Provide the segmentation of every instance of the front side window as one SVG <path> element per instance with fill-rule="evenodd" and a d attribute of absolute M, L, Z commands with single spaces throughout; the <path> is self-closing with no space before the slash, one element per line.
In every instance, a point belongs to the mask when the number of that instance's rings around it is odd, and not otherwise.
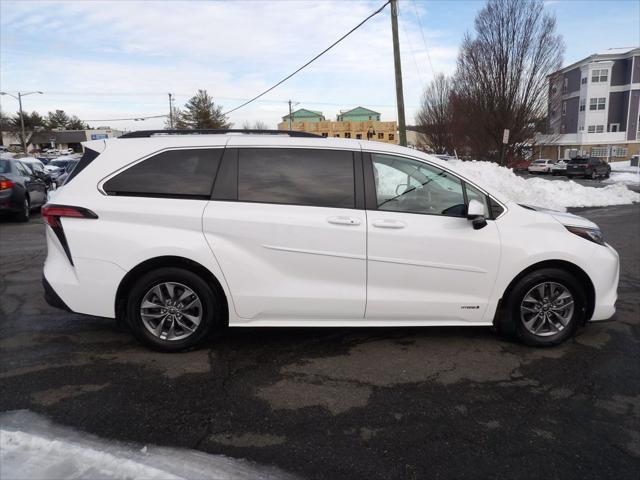
<path fill-rule="evenodd" d="M 377 154 L 372 154 L 374 177 L 376 190 L 377 208 L 381 210 L 411 213 L 463 216 L 466 207 L 463 192 L 462 182 L 456 177 L 449 173 L 418 161 L 396 156 Z"/>
<path fill-rule="evenodd" d="M 138 163 L 105 182 L 103 186 L 104 191 L 110 195 L 160 197 L 183 198 L 209 198 L 223 151 L 223 149 L 182 149 L 162 152 Z"/>
<path fill-rule="evenodd" d="M 355 208 L 355 190 L 353 153 L 349 151 L 333 150 L 248 148 L 239 150 L 238 169 L 238 201 L 344 208 Z"/>

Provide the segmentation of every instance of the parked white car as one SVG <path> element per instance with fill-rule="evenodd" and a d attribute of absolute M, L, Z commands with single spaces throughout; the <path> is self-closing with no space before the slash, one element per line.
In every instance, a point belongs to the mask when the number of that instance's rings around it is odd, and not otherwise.
<path fill-rule="evenodd" d="M 551 173 L 553 165 L 557 162 L 555 160 L 545 159 L 540 159 L 532 161 L 528 168 L 529 173 Z"/>
<path fill-rule="evenodd" d="M 556 176 L 557 175 L 565 175 L 567 170 L 567 162 L 564 160 L 560 160 L 558 161 L 552 165 L 551 170 L 552 175 Z"/>
<path fill-rule="evenodd" d="M 42 214 L 47 224 L 48 252 L 44 268 L 45 297 L 53 305 L 79 313 L 126 320 L 137 338 L 148 346 L 167 352 L 191 348 L 222 327 L 327 326 L 495 326 L 531 345 L 548 346 L 567 340 L 584 322 L 609 319 L 615 312 L 619 266 L 618 256 L 594 223 L 578 216 L 523 206 L 457 172 L 452 164 L 415 150 L 378 142 L 314 137 L 297 132 L 268 135 L 232 133 L 173 135 L 154 131 L 129 133 L 115 139 L 86 142 L 84 156 Z"/>

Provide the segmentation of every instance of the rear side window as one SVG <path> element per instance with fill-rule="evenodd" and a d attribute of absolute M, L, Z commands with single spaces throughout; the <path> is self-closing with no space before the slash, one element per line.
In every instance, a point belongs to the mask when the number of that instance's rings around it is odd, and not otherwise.
<path fill-rule="evenodd" d="M 209 199 L 212 187 L 222 154 L 224 149 L 183 149 L 166 151 L 153 156 L 129 168 L 106 182 L 103 186 L 104 191 L 110 195 Z"/>
<path fill-rule="evenodd" d="M 101 154 L 91 149 L 86 148 L 83 155 L 80 160 L 66 179 L 65 184 L 67 184 L 85 168 L 96 158 Z"/>
<path fill-rule="evenodd" d="M 11 164 L 9 160 L 0 160 L 0 174 L 3 173 L 11 173 Z"/>
<path fill-rule="evenodd" d="M 238 163 L 238 201 L 344 208 L 355 208 L 354 162 L 353 153 L 349 151 L 300 149 L 240 149 Z"/>

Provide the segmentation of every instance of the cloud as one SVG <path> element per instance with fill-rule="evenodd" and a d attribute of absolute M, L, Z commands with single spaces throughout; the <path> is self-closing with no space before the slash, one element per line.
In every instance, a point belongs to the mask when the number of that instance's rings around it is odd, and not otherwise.
<path fill-rule="evenodd" d="M 205 88 L 228 109 L 265 89 L 321 51 L 381 5 L 379 0 L 355 2 L 316 1 L 282 2 L 246 1 L 222 2 L 1 2 L 0 7 L 1 26 L 0 49 L 2 66 L 0 77 L 4 90 L 37 89 L 52 93 L 29 98 L 29 108 L 47 109 L 62 108 L 86 118 L 155 114 L 167 111 L 167 91 L 175 92 L 180 105 L 199 88 Z M 339 109 L 358 105 L 381 105 L 378 109 L 389 119 L 395 118 L 395 96 L 389 12 L 388 8 L 311 66 L 258 102 L 231 115 L 237 126 L 245 120 L 264 120 L 274 126 L 286 112 L 285 99 L 303 100 L 308 108 L 318 106 L 330 117 Z M 432 75 L 416 19 L 402 11 L 402 38 L 413 46 L 402 45 L 406 104 L 416 105 L 423 85 Z M 435 70 L 452 71 L 458 46 L 448 43 L 446 31 L 428 31 L 429 54 Z M 157 128 L 163 124 L 160 120 L 146 124 Z M 3 98 L 3 110 L 12 111 L 10 106 Z M 117 125 L 140 128 L 139 123 Z M 414 66 L 420 64 L 420 76 Z"/>

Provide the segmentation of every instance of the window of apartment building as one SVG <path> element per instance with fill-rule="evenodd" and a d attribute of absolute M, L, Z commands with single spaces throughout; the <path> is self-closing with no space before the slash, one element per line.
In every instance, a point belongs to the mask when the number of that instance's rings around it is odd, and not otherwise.
<path fill-rule="evenodd" d="M 362 134 L 358 133 L 356 135 L 356 139 L 362 139 Z"/>
<path fill-rule="evenodd" d="M 585 111 L 586 105 L 586 100 L 585 98 L 581 98 L 579 104 L 579 111 Z"/>
<path fill-rule="evenodd" d="M 347 138 L 351 138 L 351 133 L 349 132 L 345 132 L 344 137 Z"/>
<path fill-rule="evenodd" d="M 394 134 L 389 134 L 389 140 L 392 141 L 393 141 L 395 137 Z"/>
<path fill-rule="evenodd" d="M 567 103 L 565 100 L 562 104 L 562 116 L 566 116 L 567 110 Z"/>
<path fill-rule="evenodd" d="M 340 134 L 338 133 L 333 136 L 335 137 L 340 137 Z"/>
<path fill-rule="evenodd" d="M 322 137 L 326 138 L 328 137 L 328 133 L 327 132 L 323 132 L 321 133 Z"/>
<path fill-rule="evenodd" d="M 602 125 L 591 125 L 589 126 L 588 127 L 588 133 L 603 133 L 604 131 L 604 126 Z"/>
<path fill-rule="evenodd" d="M 608 131 L 611 132 L 618 132 L 620 128 L 620 124 L 618 123 L 613 123 L 609 125 Z"/>
<path fill-rule="evenodd" d="M 604 131 L 604 125 L 596 125 L 596 129 L 595 133 L 603 133 Z"/>
<path fill-rule="evenodd" d="M 584 131 L 584 126 L 582 125 L 580 125 L 578 129 L 580 131 Z"/>
<path fill-rule="evenodd" d="M 608 70 L 606 69 L 597 69 L 592 71 L 592 83 L 598 83 L 607 82 L 608 80 Z"/>
<path fill-rule="evenodd" d="M 566 76 L 563 81 L 563 93 L 566 93 L 568 90 L 568 79 Z"/>
<path fill-rule="evenodd" d="M 606 106 L 606 98 L 602 97 L 598 98 L 590 98 L 590 110 L 605 110 Z"/>
<path fill-rule="evenodd" d="M 378 133 L 378 139 L 384 139 L 384 133 Z"/>
<path fill-rule="evenodd" d="M 619 147 L 613 146 L 611 152 L 611 156 L 614 157 L 627 157 L 628 155 L 628 148 L 626 147 Z"/>
<path fill-rule="evenodd" d="M 606 157 L 608 156 L 607 151 L 607 147 L 592 147 L 591 150 L 591 156 L 594 157 Z"/>

